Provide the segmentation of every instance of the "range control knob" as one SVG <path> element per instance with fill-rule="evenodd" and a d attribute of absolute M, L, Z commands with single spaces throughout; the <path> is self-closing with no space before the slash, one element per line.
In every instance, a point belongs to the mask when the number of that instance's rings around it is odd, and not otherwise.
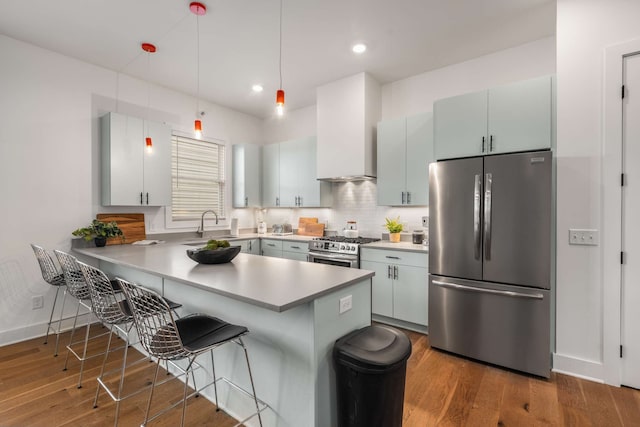
<path fill-rule="evenodd" d="M 346 250 L 347 248 L 347 246 L 343 244 L 340 245 L 340 250 Z"/>

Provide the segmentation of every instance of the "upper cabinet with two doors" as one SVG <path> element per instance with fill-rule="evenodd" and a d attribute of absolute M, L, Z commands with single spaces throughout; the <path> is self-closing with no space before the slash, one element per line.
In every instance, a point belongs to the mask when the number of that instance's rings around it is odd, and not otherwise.
<path fill-rule="evenodd" d="M 434 143 L 436 160 L 510 152 L 525 151 L 551 148 L 553 139 L 554 91 L 554 80 L 551 75 L 480 91 L 439 100 L 434 103 Z"/>
<path fill-rule="evenodd" d="M 305 138 L 267 145 L 263 147 L 263 186 L 262 203 L 263 207 L 314 207 L 329 206 L 331 202 L 331 188 L 330 183 L 318 181 L 316 177 L 316 137 Z"/>
<path fill-rule="evenodd" d="M 171 204 L 171 128 L 167 125 L 117 113 L 111 112 L 101 117 L 102 201 L 103 206 L 165 206 Z M 145 139 L 148 135 L 152 140 L 152 147 L 146 147 Z"/>
<path fill-rule="evenodd" d="M 433 118 L 431 112 L 417 115 L 378 122 L 377 131 L 377 183 L 378 205 L 399 206 L 421 206 L 428 205 L 428 164 L 433 161 Z"/>

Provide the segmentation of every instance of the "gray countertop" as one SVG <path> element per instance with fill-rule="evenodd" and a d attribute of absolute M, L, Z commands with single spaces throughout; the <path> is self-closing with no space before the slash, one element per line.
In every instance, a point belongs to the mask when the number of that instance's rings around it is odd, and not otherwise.
<path fill-rule="evenodd" d="M 368 278 L 375 274 L 370 271 L 297 261 L 286 259 L 241 253 L 230 263 L 214 265 L 202 265 L 188 258 L 185 251 L 191 247 L 176 243 L 166 243 L 149 246 L 116 245 L 99 248 L 74 248 L 77 253 L 96 259 L 145 272 L 190 285 L 278 312 L 284 311 Z M 271 238 L 272 236 L 260 235 L 260 237 Z M 292 238 L 292 236 L 282 236 L 282 238 Z"/>

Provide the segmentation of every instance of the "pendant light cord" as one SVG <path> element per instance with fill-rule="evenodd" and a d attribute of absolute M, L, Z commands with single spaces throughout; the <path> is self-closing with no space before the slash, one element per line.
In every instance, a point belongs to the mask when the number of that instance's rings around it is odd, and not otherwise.
<path fill-rule="evenodd" d="M 279 88 L 282 89 L 282 8 L 283 0 L 280 0 L 280 6 L 279 27 L 279 70 L 280 84 Z"/>
<path fill-rule="evenodd" d="M 200 79 L 200 47 L 199 24 L 199 15 L 196 14 L 197 41 L 196 45 L 197 51 L 197 89 L 196 93 L 197 97 L 197 109 L 196 114 L 198 118 L 200 113 L 199 110 L 199 101 Z"/>

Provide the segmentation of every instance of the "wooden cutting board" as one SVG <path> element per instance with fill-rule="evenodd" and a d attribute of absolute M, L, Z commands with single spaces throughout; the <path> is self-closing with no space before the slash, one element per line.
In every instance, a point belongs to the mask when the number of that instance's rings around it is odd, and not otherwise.
<path fill-rule="evenodd" d="M 318 218 L 314 217 L 300 217 L 299 221 L 297 234 L 310 236 L 321 237 L 324 233 L 324 228 L 325 224 L 318 224 Z"/>
<path fill-rule="evenodd" d="M 144 214 L 140 213 L 106 213 L 102 214 L 97 214 L 96 219 L 97 219 L 103 222 L 110 222 L 115 221 L 123 232 L 125 238 L 124 241 L 119 237 L 111 238 L 107 240 L 107 245 L 123 244 L 124 243 L 129 244 L 137 241 L 146 239 L 146 234 Z"/>

